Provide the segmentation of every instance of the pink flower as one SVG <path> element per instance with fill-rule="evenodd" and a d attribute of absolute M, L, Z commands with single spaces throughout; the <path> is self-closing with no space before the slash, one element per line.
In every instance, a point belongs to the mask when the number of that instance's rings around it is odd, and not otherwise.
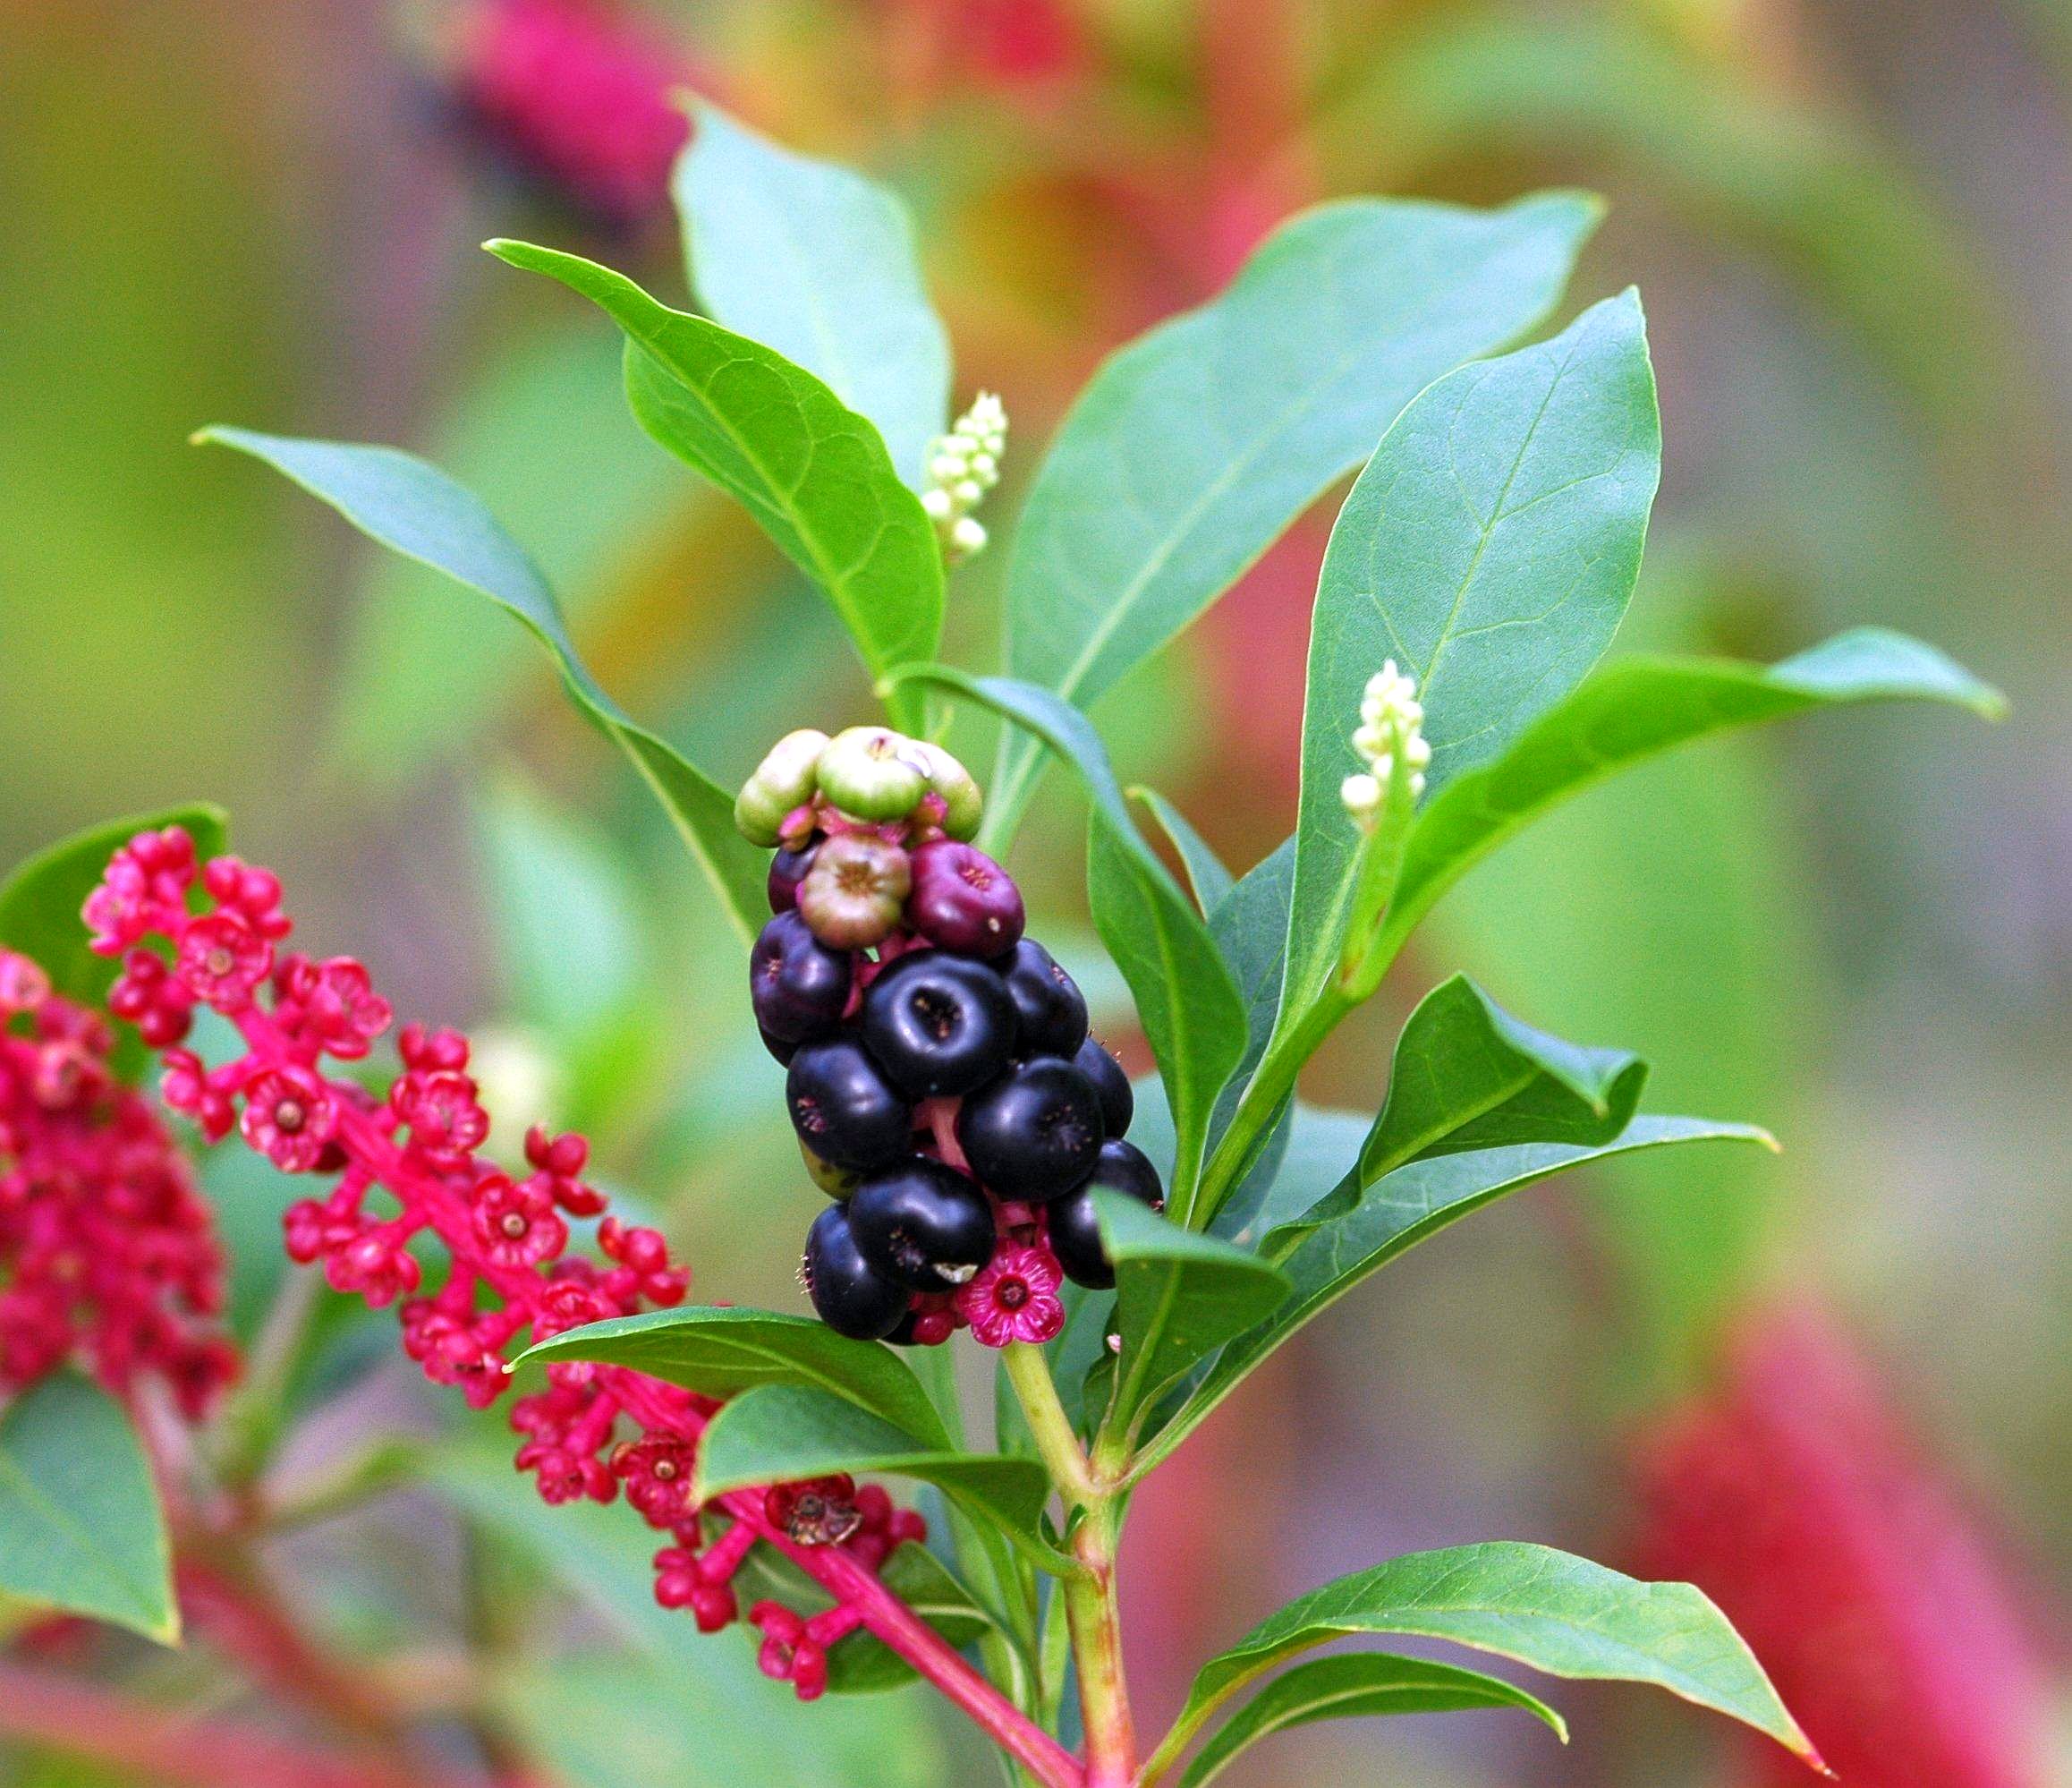
<path fill-rule="evenodd" d="M 501 1172 L 490 1172 L 479 1180 L 473 1193 L 473 1224 L 487 1260 L 501 1267 L 528 1269 L 559 1254 L 567 1240 L 567 1226 L 555 1210 L 550 1193 L 531 1179 L 518 1183 Z"/>
<path fill-rule="evenodd" d="M 488 1137 L 490 1123 L 487 1113 L 478 1102 L 475 1082 L 459 1072 L 412 1070 L 401 1077 L 391 1090 L 390 1104 L 396 1116 L 411 1128 L 413 1145 L 436 1162 L 457 1161 L 471 1154 Z"/>
<path fill-rule="evenodd" d="M 1006 1246 L 997 1251 L 991 1263 L 955 1294 L 955 1309 L 969 1322 L 972 1336 L 983 1345 L 998 1349 L 1015 1341 L 1042 1343 L 1053 1339 L 1064 1326 L 1065 1312 L 1058 1292 L 1063 1275 L 1056 1260 L 1045 1247 Z"/>
<path fill-rule="evenodd" d="M 337 1125 L 337 1104 L 325 1084 L 313 1071 L 293 1065 L 261 1072 L 246 1084 L 242 1130 L 246 1141 L 284 1172 L 306 1171 L 317 1165 Z"/>
<path fill-rule="evenodd" d="M 191 997 L 222 1010 L 242 1006 L 273 968 L 273 945 L 242 919 L 229 912 L 217 912 L 186 927 L 178 944 L 175 970 Z"/>
<path fill-rule="evenodd" d="M 343 1060 L 363 1058 L 371 1043 L 393 1021 L 390 1003 L 374 993 L 367 969 L 351 958 L 335 958 L 320 963 L 293 957 L 286 992 L 303 1009 L 305 1026 L 325 1052 Z"/>

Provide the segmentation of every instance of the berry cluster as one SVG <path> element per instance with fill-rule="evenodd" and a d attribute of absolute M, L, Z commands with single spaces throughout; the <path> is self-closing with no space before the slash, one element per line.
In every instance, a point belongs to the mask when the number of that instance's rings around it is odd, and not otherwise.
<path fill-rule="evenodd" d="M 186 833 L 141 833 L 116 854 L 84 910 L 95 950 L 123 960 L 108 1004 L 164 1052 L 166 1103 L 193 1118 L 211 1142 L 236 1130 L 283 1172 L 336 1176 L 328 1195 L 292 1204 L 284 1217 L 287 1253 L 378 1308 L 397 1302 L 405 1350 L 429 1376 L 485 1408 L 505 1392 L 507 1358 L 529 1342 L 597 1320 L 682 1301 L 689 1281 L 656 1230 L 623 1225 L 582 1176 L 589 1151 L 582 1136 L 529 1132 L 521 1178 L 481 1157 L 489 1129 L 460 1032 L 405 1026 L 396 1040 L 402 1069 L 381 1094 L 324 1067 L 366 1057 L 393 1016 L 358 962 L 279 951 L 291 929 L 275 876 L 225 856 L 199 866 Z M 828 1648 L 861 1624 L 911 1648 L 932 1641 L 873 1574 L 895 1545 L 926 1535 L 921 1519 L 844 1477 L 733 1494 L 701 1509 L 690 1497 L 697 1442 L 718 1403 L 624 1367 L 577 1362 L 550 1365 L 545 1391 L 515 1401 L 510 1421 L 523 1441 L 515 1458 L 548 1502 L 624 1499 L 670 1542 L 656 1557 L 658 1600 L 714 1630 L 737 1618 L 734 1575 L 759 1541 L 781 1549 L 835 1597 L 836 1606 L 807 1617 L 767 1602 L 749 1613 L 764 1632 L 763 1665 L 810 1699 L 825 1688 Z M 73 1145 L 118 1152 L 139 1136 L 172 1153 L 139 1101 L 125 1105 L 96 1072 L 74 1021 L 30 988 L 5 1009 L 38 1014 L 39 1039 L 7 1039 L 6 1097 L 31 1107 L 94 1097 L 119 1120 L 105 1137 L 82 1123 Z M 141 1258 L 198 1298 L 215 1282 L 212 1249 L 181 1266 L 174 1215 L 194 1229 L 183 1180 L 167 1170 L 117 1179 L 125 1224 L 132 1206 L 166 1215 L 157 1228 L 111 1226 Z M 180 1044 L 202 1004 L 235 1026 L 244 1053 L 214 1069 Z M 602 1261 L 570 1256 L 571 1220 L 591 1220 Z M 0 1179 L 0 1264 L 5 1264 L 10 1189 L 20 1173 Z M 444 1282 L 427 1286 L 428 1265 L 444 1256 Z M 14 1132 L 0 1122 L 0 1150 L 15 1151 Z M 198 881 L 207 910 L 189 910 Z"/>
<path fill-rule="evenodd" d="M 235 1352 L 215 1322 L 224 1305 L 224 1257 L 183 1155 L 147 1103 L 109 1072 L 110 1032 L 97 1014 L 55 993 L 45 973 L 26 957 L 0 949 L 0 1397 L 22 1390 L 66 1360 L 76 1359 L 120 1396 L 146 1376 L 164 1383 L 188 1419 L 201 1419 L 236 1370 Z"/>
<path fill-rule="evenodd" d="M 1164 1195 L 1154 1166 L 1124 1137 L 1134 1111 L 1130 1085 L 1112 1056 L 1089 1035 L 1086 1002 L 1069 975 L 1024 930 L 1023 898 L 1002 866 L 970 844 L 983 804 L 970 773 L 941 748 L 881 728 L 853 728 L 834 737 L 804 730 L 781 739 L 742 790 L 735 814 L 745 836 L 777 851 L 768 882 L 772 917 L 751 952 L 751 996 L 766 1045 L 787 1069 L 787 1104 L 811 1177 L 835 1202 L 815 1220 L 807 1240 L 802 1276 L 821 1319 L 847 1336 L 932 1346 L 965 1326 L 986 1346 L 1050 1340 L 1062 1325 L 1061 1278 L 1100 1288 L 1115 1282 L 1096 1222 L 1093 1189 L 1104 1186 L 1159 1208 Z"/>

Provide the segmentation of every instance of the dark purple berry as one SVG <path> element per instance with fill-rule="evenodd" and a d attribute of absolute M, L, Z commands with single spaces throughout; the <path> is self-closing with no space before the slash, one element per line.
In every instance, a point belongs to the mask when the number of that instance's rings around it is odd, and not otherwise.
<path fill-rule="evenodd" d="M 1001 978 L 984 965 L 937 949 L 922 949 L 899 957 L 873 981 L 862 1004 L 861 1035 L 870 1052 L 896 1086 L 913 1099 L 963 1094 L 993 1078 L 1006 1065 L 1015 1045 L 1017 1020 Z"/>
<path fill-rule="evenodd" d="M 780 913 L 766 924 L 752 949 L 751 990 L 758 1024 L 765 1033 L 781 1041 L 795 1043 L 832 1031 L 841 1020 L 850 992 L 853 970 L 850 956 L 820 943 L 797 913 Z"/>
<path fill-rule="evenodd" d="M 968 1281 L 992 1258 L 997 1239 L 992 1206 L 973 1181 L 940 1162 L 919 1156 L 865 1179 L 845 1205 L 859 1248 L 876 1271 L 912 1289 L 939 1291 Z"/>
<path fill-rule="evenodd" d="M 844 1036 L 802 1045 L 790 1066 L 787 1077 L 787 1103 L 798 1137 L 816 1156 L 837 1168 L 863 1171 L 884 1164 L 911 1147 L 912 1110 L 857 1043 Z"/>
<path fill-rule="evenodd" d="M 1022 937 L 1025 921 L 1023 900 L 1015 882 L 996 861 L 970 845 L 945 838 L 922 846 L 912 854 L 912 887 L 905 907 L 906 925 L 938 948 L 967 956 L 992 958 L 1013 948 Z"/>
<path fill-rule="evenodd" d="M 810 1229 L 802 1265 L 802 1276 L 812 1305 L 823 1322 L 840 1334 L 861 1340 L 879 1339 L 891 1332 L 908 1312 L 909 1292 L 872 1268 L 858 1248 L 845 1205 L 823 1209 Z"/>
<path fill-rule="evenodd" d="M 999 966 L 1016 1012 L 1021 1049 L 1028 1054 L 1072 1058 L 1088 1035 L 1088 1013 L 1085 1001 L 1075 983 L 1040 944 L 1023 937 Z"/>
<path fill-rule="evenodd" d="M 1100 1103 L 1092 1084 L 1066 1060 L 1040 1057 L 1017 1065 L 963 1101 L 955 1125 L 958 1142 L 977 1177 L 999 1197 L 1039 1202 L 1059 1196 L 1082 1183 L 1093 1170 L 1105 1136 Z"/>
<path fill-rule="evenodd" d="M 1093 1196 L 1096 1188 L 1105 1188 L 1134 1197 L 1154 1211 L 1162 1210 L 1166 1197 L 1155 1167 L 1141 1151 L 1125 1141 L 1110 1141 L 1102 1146 L 1094 1172 L 1087 1183 L 1046 1206 L 1045 1217 L 1051 1248 L 1066 1275 L 1080 1285 L 1104 1290 L 1116 1283 L 1113 1267 L 1101 1245 Z"/>
<path fill-rule="evenodd" d="M 817 842 L 797 850 L 780 848 L 775 853 L 768 873 L 766 884 L 769 903 L 773 913 L 784 913 L 796 909 L 798 887 L 811 869 L 817 847 Z"/>
<path fill-rule="evenodd" d="M 782 1065 L 788 1066 L 797 1052 L 799 1044 L 773 1036 L 768 1030 L 761 1030 L 759 1026 L 759 1031 L 761 1040 L 770 1055 Z"/>
<path fill-rule="evenodd" d="M 1073 1058 L 1073 1065 L 1092 1083 L 1101 1104 L 1106 1133 L 1112 1140 L 1126 1134 L 1134 1117 L 1134 1091 L 1117 1060 L 1100 1043 L 1090 1035 Z"/>

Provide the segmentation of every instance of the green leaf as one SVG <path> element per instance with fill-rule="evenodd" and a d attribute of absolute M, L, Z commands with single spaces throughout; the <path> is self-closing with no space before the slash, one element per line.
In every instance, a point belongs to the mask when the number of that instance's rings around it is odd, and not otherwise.
<path fill-rule="evenodd" d="M 948 666 L 902 667 L 887 682 L 925 681 L 980 702 L 1039 737 L 1076 769 L 1090 795 L 1089 898 L 1096 929 L 1131 990 L 1172 1111 L 1177 1145 L 1168 1190 L 1175 1209 L 1185 1211 L 1197 1177 L 1214 1100 L 1240 1059 L 1245 1043 L 1245 1015 L 1240 994 L 1206 926 L 1134 824 L 1099 734 L 1086 717 L 1046 690 L 1004 677 L 975 677 Z"/>
<path fill-rule="evenodd" d="M 1198 616 L 1333 481 L 1361 463 L 1399 409 L 1435 378 L 1524 334 L 1551 309 L 1600 211 L 1592 199 L 1551 192 L 1489 213 L 1417 201 L 1346 200 L 1311 209 L 1276 230 L 1218 298 L 1152 330 L 1108 360 L 1071 409 L 1036 477 L 1017 530 L 1006 593 L 1009 671 L 1087 708 Z M 1006 830 L 1025 802 L 1040 754 L 1027 741 L 1006 740 L 992 796 Z"/>
<path fill-rule="evenodd" d="M 1451 1665 L 1383 1653 L 1337 1655 L 1305 1663 L 1286 1673 L 1231 1716 L 1198 1754 L 1180 1779 L 1180 1788 L 1205 1788 L 1241 1751 L 1274 1733 L 1327 1719 L 1514 1707 L 1529 1712 L 1547 1724 L 1565 1743 L 1568 1735 L 1562 1716 L 1536 1698 L 1502 1680 Z"/>
<path fill-rule="evenodd" d="M 1213 1103 L 1242 1055 L 1245 1039 L 1245 1011 L 1229 973 L 1202 922 L 1165 877 L 1147 874 L 1136 852 L 1137 834 L 1119 835 L 1100 809 L 1091 815 L 1088 851 L 1090 904 L 1096 928 L 1131 990 L 1168 1097 L 1176 1131 L 1176 1157 L 1168 1190 L 1178 1212 L 1188 1208 L 1199 1173 Z"/>
<path fill-rule="evenodd" d="M 441 398 L 422 452 L 497 514 L 522 519 L 528 551 L 577 632 L 626 604 L 658 562 L 667 562 L 724 502 L 716 492 L 696 491 L 688 502 L 679 466 L 655 450 L 627 413 L 622 385 L 620 337 L 591 315 L 557 311 L 514 340 L 499 330 L 497 351 L 461 370 L 462 387 Z M 523 711 L 538 664 L 531 643 L 478 603 L 457 602 L 445 575 L 412 560 L 386 554 L 353 578 L 352 602 L 327 670 L 325 769 L 354 791 L 396 802 L 420 787 L 429 761 L 455 758 Z"/>
<path fill-rule="evenodd" d="M 100 1008 L 121 969 L 120 961 L 90 950 L 82 905 L 102 876 L 114 852 L 140 832 L 179 825 L 192 836 L 200 861 L 221 854 L 227 847 L 227 814 L 213 805 L 195 804 L 107 822 L 72 835 L 23 859 L 0 885 L 0 945 L 31 958 L 46 971 L 55 991 L 90 1007 Z M 114 1065 L 123 1079 L 134 1080 L 149 1062 L 149 1053 L 127 1026 L 118 1026 Z"/>
<path fill-rule="evenodd" d="M 1456 779 L 1424 806 L 1411 831 L 1380 945 L 1396 949 L 1444 891 L 1482 856 L 1553 805 L 1635 762 L 1700 736 L 1820 708 L 1883 699 L 1918 699 L 1949 703 L 1996 719 L 2006 709 L 2001 695 L 1932 647 L 1882 628 L 1847 631 L 1771 668 L 1731 660 L 1639 657 L 1616 660 L 1533 724 L 1499 758 Z"/>
<path fill-rule="evenodd" d="M 1371 1183 L 1407 1162 L 1432 1155 L 1546 1141 L 1597 1145 L 1619 1135 L 1634 1113 L 1646 1075 L 1645 1064 L 1626 1052 L 1577 1047 L 1534 1030 L 1505 1012 L 1465 975 L 1456 975 L 1429 993 L 1412 1014 L 1397 1045 L 1386 1103 L 1361 1154 L 1359 1174 Z"/>
<path fill-rule="evenodd" d="M 1049 1551 L 1035 1537 L 1039 1517 L 1049 1494 L 1049 1482 L 1040 1465 L 1028 1460 L 958 1452 L 897 1428 L 843 1397 L 802 1385 L 770 1383 L 745 1392 L 726 1403 L 705 1431 L 698 1450 L 693 1494 L 701 1503 L 729 1491 L 837 1473 L 880 1472 L 913 1477 L 937 1486 L 975 1517 L 988 1522 L 1039 1558 L 1050 1562 Z"/>
<path fill-rule="evenodd" d="M 1216 1213 L 1209 1232 L 1255 1249 L 1259 1238 L 1312 1209 L 1341 1184 L 1358 1162 L 1374 1121 L 1363 1113 L 1316 1107 L 1298 1101 L 1293 1103 L 1280 1128 L 1279 1146 L 1270 1144 L 1244 1181 Z"/>
<path fill-rule="evenodd" d="M 1556 339 L 1453 372 L 1417 396 L 1382 438 L 1335 524 L 1320 576 L 1309 649 L 1297 849 L 1281 1024 L 1290 1026 L 1316 1000 L 1340 957 L 1363 834 L 1343 807 L 1341 782 L 1363 766 L 1351 745 L 1366 681 L 1390 658 L 1417 678 L 1433 787 L 1500 752 L 1535 715 L 1579 684 L 1609 644 L 1631 597 L 1660 466 L 1660 431 L 1640 302 L 1632 293 L 1594 306 Z"/>
<path fill-rule="evenodd" d="M 1121 1194 L 1096 1188 L 1095 1199 L 1104 1248 L 1114 1264 L 1117 1279 L 1117 1310 L 1122 1341 L 1115 1408 L 1117 1423 L 1123 1434 L 1199 1360 L 1270 1315 L 1287 1297 L 1291 1281 L 1270 1264 L 1227 1242 L 1181 1228 Z"/>
<path fill-rule="evenodd" d="M 1627 1681 L 1652 1684 L 1760 1730 L 1817 1767 L 1818 1754 L 1782 1704 L 1754 1657 L 1713 1604 L 1690 1584 L 1642 1582 L 1573 1555 L 1529 1543 L 1497 1542 L 1411 1554 L 1329 1584 L 1285 1606 L 1199 1672 L 1176 1731 L 1196 1729 L 1212 1709 L 1285 1657 L 1334 1639 L 1354 1634 L 1389 1633 L 1446 1639 L 1511 1658 L 1549 1673 L 1575 1679 Z"/>
<path fill-rule="evenodd" d="M 262 460 L 333 507 L 367 535 L 480 592 L 518 618 L 553 656 L 571 699 L 623 752 L 655 795 L 709 880 L 741 936 L 752 939 L 761 924 L 767 863 L 735 829 L 732 797 L 658 736 L 633 721 L 603 690 L 576 655 L 554 594 L 529 557 L 473 495 L 419 458 L 391 448 L 268 436 L 240 429 L 219 427 L 200 431 L 195 440 L 230 447 Z"/>
<path fill-rule="evenodd" d="M 873 675 L 935 654 L 943 624 L 943 567 L 934 529 L 913 492 L 902 484 L 874 425 L 847 407 L 819 379 L 773 351 L 706 319 L 665 307 L 624 276 L 579 257 L 516 242 L 496 241 L 488 250 L 511 265 L 551 276 L 605 310 L 625 331 L 627 392 L 637 419 L 656 440 L 741 501 L 784 553 L 826 592 Z M 899 723 L 916 729 L 922 720 L 917 699 L 896 697 L 893 710 Z"/>
<path fill-rule="evenodd" d="M 1127 792 L 1151 813 L 1181 859 L 1198 908 L 1205 917 L 1211 916 L 1235 890 L 1236 879 L 1178 809 L 1156 789 L 1136 784 Z"/>
<path fill-rule="evenodd" d="M 947 426 L 950 384 L 950 345 L 922 285 L 910 218 L 894 194 L 846 167 L 798 155 L 749 130 L 714 106 L 699 106 L 694 140 L 677 165 L 672 186 L 684 220 L 690 279 L 701 306 L 727 328 L 768 345 L 820 379 L 844 404 L 875 424 L 903 481 L 919 490 L 928 446 Z"/>
<path fill-rule="evenodd" d="M 114 1622 L 168 1646 L 180 1638 L 180 1618 L 172 1582 L 170 1549 L 156 1486 L 140 1440 L 122 1406 L 97 1385 L 64 1372 L 20 1394 L 0 1418 L 0 1591 L 28 1601 Z"/>
<path fill-rule="evenodd" d="M 1261 1255 L 1281 1267 L 1295 1289 L 1267 1322 L 1232 1342 L 1143 1455 L 1142 1469 L 1168 1454 L 1258 1365 L 1297 1330 L 1379 1269 L 1424 1239 L 1498 1198 L 1550 1176 L 1637 1151 L 1692 1142 L 1722 1139 L 1776 1146 L 1765 1132 L 1753 1127 L 1684 1118 L 1643 1116 L 1634 1119 L 1616 1138 L 1597 1145 L 1544 1143 L 1437 1155 L 1406 1164 L 1374 1181 L 1364 1180 L 1356 1168 L 1304 1216 L 1270 1231 L 1260 1245 Z"/>
<path fill-rule="evenodd" d="M 886 1345 L 843 1337 L 815 1319 L 747 1307 L 689 1306 L 610 1319 L 563 1332 L 529 1349 L 518 1360 L 586 1359 L 621 1365 L 709 1396 L 726 1398 L 767 1384 L 804 1387 L 839 1397 L 911 1435 L 942 1448 L 950 1443 L 940 1417 L 913 1370 Z"/>
<path fill-rule="evenodd" d="M 1240 879 L 1229 895 L 1210 914 L 1210 934 L 1232 970 L 1246 1014 L 1246 1043 L 1238 1063 L 1219 1096 L 1210 1126 L 1209 1145 L 1212 1149 L 1220 1140 L 1245 1085 L 1263 1054 L 1274 1027 L 1285 974 L 1296 840 L 1291 836 Z"/>

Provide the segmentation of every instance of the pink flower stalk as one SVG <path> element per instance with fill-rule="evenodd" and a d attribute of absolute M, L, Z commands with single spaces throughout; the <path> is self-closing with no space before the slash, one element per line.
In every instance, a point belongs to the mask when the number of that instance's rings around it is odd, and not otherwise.
<path fill-rule="evenodd" d="M 1688 1577 L 1712 1596 L 1745 1636 L 1830 1766 L 1853 1788 L 2041 1788 L 2050 1706 L 2046 1672 L 2010 1588 L 1968 1514 L 1905 1434 L 1881 1388 L 1849 1342 L 1820 1315 L 1786 1311 L 1746 1325 L 1733 1350 L 1724 1389 L 1672 1418 L 1653 1438 L 1643 1460 L 1648 1574 Z M 1805 1779 L 1796 1763 L 1767 1749 L 1749 1759 L 1749 1781 L 1779 1785 Z"/>
<path fill-rule="evenodd" d="M 690 80 L 685 59 L 607 8 L 582 0 L 489 0 L 474 13 L 456 79 L 461 98 L 499 142 L 540 175 L 565 190 L 578 203 L 616 223 L 633 224 L 654 213 L 667 199 L 670 171 L 691 126 L 671 95 Z"/>
<path fill-rule="evenodd" d="M 523 1144 L 529 1172 L 518 1178 L 480 1158 L 489 1130 L 459 1032 L 406 1026 L 397 1039 L 402 1069 L 382 1096 L 325 1070 L 326 1060 L 361 1059 L 392 1018 L 358 963 L 281 952 L 291 928 L 272 875 L 223 857 L 199 872 L 208 910 L 189 911 L 198 869 L 185 834 L 143 833 L 118 852 L 86 909 L 95 950 L 123 959 L 109 1004 L 164 1049 L 164 1097 L 216 1141 L 234 1129 L 284 1172 L 331 1176 L 329 1193 L 293 1204 L 283 1218 L 288 1254 L 376 1307 L 397 1304 L 405 1350 L 434 1382 L 454 1385 L 478 1409 L 504 1394 L 506 1358 L 530 1342 L 592 1321 L 682 1301 L 689 1282 L 656 1230 L 623 1225 L 582 1176 L 589 1154 L 582 1137 L 532 1129 Z M 875 1579 L 895 1545 L 926 1537 L 921 1518 L 845 1477 L 730 1495 L 702 1510 L 690 1497 L 697 1439 L 718 1403 L 621 1367 L 562 1362 L 548 1367 L 548 1388 L 513 1405 L 518 1462 L 549 1503 L 619 1494 L 671 1542 L 656 1555 L 658 1599 L 713 1630 L 737 1617 L 732 1578 L 755 1544 L 767 1541 L 802 1564 L 836 1597 L 836 1609 L 809 1618 L 760 1606 L 764 1667 L 811 1699 L 826 1687 L 828 1648 L 864 1624 L 911 1658 L 924 1635 L 934 1674 L 951 1667 L 985 1686 Z M 11 1009 L 39 1014 L 38 1041 L 8 1039 L 13 1104 L 129 1111 L 150 1124 L 140 1103 L 123 1105 L 96 1066 L 106 1035 L 28 983 Z M 244 1052 L 213 1069 L 179 1044 L 197 1004 L 207 1004 L 236 1026 Z M 164 1171 L 150 1188 L 192 1230 L 196 1208 L 182 1180 Z M 571 1220 L 598 1216 L 599 1261 L 570 1256 Z M 185 1260 L 177 1284 L 198 1294 L 213 1285 L 213 1248 Z M 62 1348 L 70 1331 L 38 1331 L 30 1364 Z M 102 1340 L 96 1341 L 118 1363 L 139 1349 Z M 170 1149 L 154 1125 L 144 1133 L 163 1157 Z M 157 1230 L 134 1247 L 165 1252 Z M 135 1327 L 135 1297 L 119 1307 Z"/>
<path fill-rule="evenodd" d="M 235 1350 L 216 1324 L 224 1306 L 224 1257 L 183 1154 L 146 1101 L 112 1077 L 107 1060 L 112 1034 L 97 1014 L 54 993 L 45 973 L 26 957 L 0 949 L 0 1397 L 23 1390 L 67 1360 L 80 1362 L 115 1394 L 126 1396 L 147 1377 L 165 1384 L 187 1419 L 203 1418 L 236 1371 Z"/>

